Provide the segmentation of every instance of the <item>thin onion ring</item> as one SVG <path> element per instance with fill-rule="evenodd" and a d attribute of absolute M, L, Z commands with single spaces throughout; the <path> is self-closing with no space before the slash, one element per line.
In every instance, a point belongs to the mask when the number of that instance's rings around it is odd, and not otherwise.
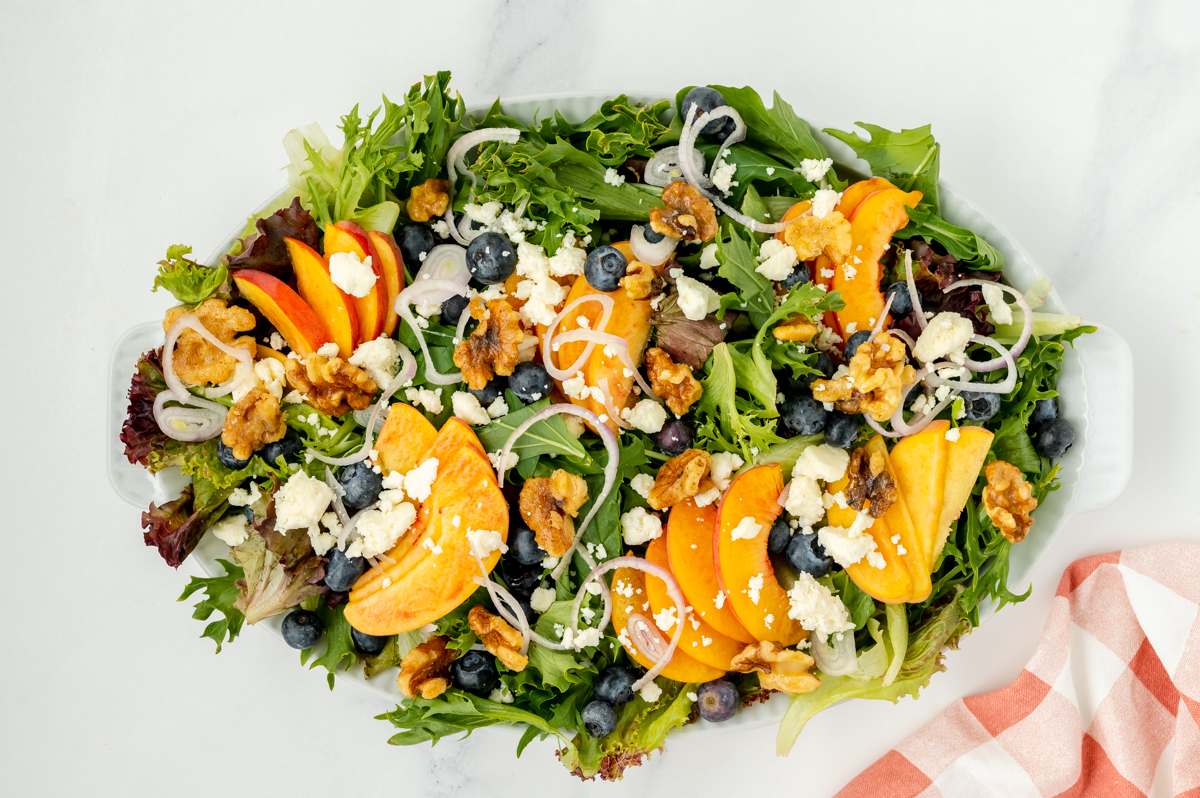
<path fill-rule="evenodd" d="M 544 366 L 551 377 L 560 381 L 569 378 L 582 367 L 594 349 L 595 343 L 589 343 L 571 367 L 565 369 L 557 367 L 552 351 L 552 338 L 557 327 L 569 312 L 585 302 L 594 301 L 600 303 L 603 309 L 601 317 L 597 324 L 599 329 L 605 329 L 612 313 L 614 305 L 612 297 L 599 293 L 582 296 L 571 302 L 556 315 L 542 336 L 541 347 Z"/>
<path fill-rule="evenodd" d="M 415 284 L 407 287 L 397 296 L 394 309 L 409 325 L 417 339 L 424 357 L 426 369 L 424 379 L 431 384 L 440 385 L 452 385 L 462 381 L 461 371 L 450 374 L 440 374 L 434 365 L 421 327 L 419 327 L 410 307 L 428 294 L 443 291 L 459 296 L 466 296 L 469 290 L 467 286 L 448 280 L 425 280 L 419 285 Z"/>
<path fill-rule="evenodd" d="M 1000 352 L 1008 351 L 1013 359 L 1020 356 L 1031 337 L 1033 322 L 1033 314 L 1032 310 L 1023 294 L 1015 288 L 1001 283 L 976 279 L 967 279 L 953 283 L 943 290 L 943 294 L 959 287 L 975 285 L 993 285 L 1013 295 L 1016 303 L 1023 313 L 1023 322 L 1022 331 L 1017 341 L 1010 350 L 1000 348 Z M 981 361 L 967 360 L 963 365 L 974 372 L 990 372 L 998 369 L 1002 363 L 998 361 Z M 989 346 L 1000 347 L 993 342 Z"/>
<path fill-rule="evenodd" d="M 622 362 L 625 368 L 631 371 L 639 387 L 650 397 L 658 400 L 658 397 L 636 367 L 628 350 L 628 342 L 621 337 L 597 330 L 582 328 L 558 334 L 554 339 L 554 344 L 561 344 L 582 341 L 612 347 L 617 356 Z"/>

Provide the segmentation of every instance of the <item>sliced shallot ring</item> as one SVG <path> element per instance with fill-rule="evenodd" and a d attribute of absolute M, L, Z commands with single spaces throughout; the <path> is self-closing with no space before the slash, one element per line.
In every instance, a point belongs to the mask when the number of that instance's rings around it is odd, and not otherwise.
<path fill-rule="evenodd" d="M 162 358 L 164 380 L 178 402 L 200 407 L 218 405 L 212 402 L 196 404 L 193 400 L 197 399 L 187 389 L 174 371 L 173 364 L 173 355 L 176 342 L 184 329 L 191 329 L 219 350 L 239 361 L 234 377 L 217 387 L 205 392 L 211 397 L 217 397 L 230 393 L 244 381 L 253 366 L 253 354 L 245 347 L 232 347 L 221 341 L 207 329 L 195 314 L 185 313 L 180 316 L 166 333 Z"/>
<path fill-rule="evenodd" d="M 1008 367 L 1008 373 L 1003 381 L 996 383 L 984 383 L 966 382 L 959 380 L 945 380 L 932 373 L 925 378 L 925 382 L 934 387 L 946 386 L 958 390 L 964 390 L 979 393 L 987 393 L 1006 394 L 1015 389 L 1018 375 L 1013 354 L 993 339 L 985 336 L 973 335 L 970 340 L 974 343 L 984 345 L 994 349 L 1000 354 L 1003 364 Z"/>
<path fill-rule="evenodd" d="M 346 466 L 366 459 L 371 452 L 377 426 L 382 410 L 396 391 L 405 383 L 412 379 L 416 371 L 415 360 L 407 347 L 399 344 L 402 363 L 402 368 L 395 378 L 386 386 L 380 397 L 373 406 L 364 435 L 363 444 L 356 453 L 338 458 L 329 457 L 309 448 L 306 454 L 311 454 L 313 458 L 329 465 Z"/>
<path fill-rule="evenodd" d="M 646 165 L 643 178 L 645 184 L 662 188 L 677 180 L 683 172 L 679 162 L 679 145 L 674 145 L 658 150 Z M 692 148 L 693 169 L 703 173 L 706 164 L 703 154 L 698 150 Z"/>
<path fill-rule="evenodd" d="M 461 235 L 455 222 L 451 204 L 449 204 L 444 215 L 443 219 L 453 240 L 462 246 L 466 247 L 470 242 Z"/>
<path fill-rule="evenodd" d="M 868 339 L 870 341 L 883 330 L 883 326 L 892 306 L 894 295 L 889 294 L 883 310 L 876 322 Z"/>
<path fill-rule="evenodd" d="M 650 386 L 634 363 L 628 349 L 628 342 L 618 336 L 596 330 L 581 328 L 573 331 L 561 333 L 554 338 L 554 344 L 559 344 L 586 341 L 592 344 L 611 347 L 626 369 L 632 372 L 634 378 L 640 388 L 651 398 L 658 399 L 657 395 Z"/>
<path fill-rule="evenodd" d="M 912 264 L 911 251 L 905 248 L 904 253 L 905 277 L 908 291 L 913 309 L 913 313 L 917 319 L 920 330 L 923 332 L 927 325 L 920 299 L 920 295 L 916 287 L 914 277 L 912 271 Z"/>
<path fill-rule="evenodd" d="M 479 566 L 482 576 L 474 576 L 474 582 L 479 585 L 485 587 L 498 612 L 506 622 L 516 627 L 521 632 L 523 640 L 519 654 L 527 655 L 530 641 L 533 635 L 527 619 L 518 601 L 503 587 L 492 580 L 480 556 L 472 546 L 471 552 Z"/>
<path fill-rule="evenodd" d="M 413 280 L 413 285 L 419 285 L 428 280 L 445 280 L 464 286 L 469 282 L 471 275 L 466 260 L 466 249 L 456 244 L 441 244 L 432 248 L 426 256 Z M 426 299 L 427 304 L 435 303 L 440 304 L 456 294 L 449 292 L 434 291 Z"/>
<path fill-rule="evenodd" d="M 225 407 L 213 402 L 219 410 L 208 407 L 185 406 L 168 408 L 164 405 L 168 401 L 177 401 L 170 390 L 163 390 L 156 395 L 152 411 L 153 416 L 161 431 L 171 439 L 187 442 L 196 442 L 213 439 L 222 433 L 225 416 Z M 176 423 L 184 424 L 184 429 L 177 428 Z"/>
<path fill-rule="evenodd" d="M 554 318 L 543 335 L 541 344 L 543 364 L 552 378 L 559 380 L 568 379 L 580 370 L 594 349 L 595 343 L 589 343 L 570 368 L 563 369 L 556 365 L 552 350 L 552 338 L 556 329 L 568 313 L 583 303 L 593 301 L 600 303 L 603 309 L 601 317 L 596 326 L 602 331 L 607 325 L 614 307 L 614 300 L 607 295 L 597 293 L 580 297 L 568 304 Z"/>
<path fill-rule="evenodd" d="M 336 514 L 343 528 L 351 522 L 342 499 L 346 493 L 342 486 L 334 477 L 331 469 L 327 466 L 325 470 L 325 481 L 334 493 L 332 503 Z"/>
<path fill-rule="evenodd" d="M 1001 283 L 976 279 L 969 279 L 956 282 L 943 289 L 944 294 L 959 287 L 975 285 L 981 286 L 990 285 L 997 287 L 1013 295 L 1016 303 L 1023 313 L 1023 322 L 1022 331 L 1016 342 L 1010 350 L 1005 350 L 993 342 L 986 344 L 999 350 L 1003 356 L 1004 351 L 1008 351 L 1012 359 L 1020 356 L 1031 337 L 1033 322 L 1033 312 L 1023 293 L 1012 287 Z M 974 372 L 987 372 L 997 370 L 1002 363 L 996 360 L 988 361 L 981 361 L 967 360 L 963 365 Z"/>
<path fill-rule="evenodd" d="M 411 311 L 411 306 L 434 292 L 450 292 L 450 295 L 466 296 L 469 290 L 467 286 L 447 280 L 426 280 L 419 284 L 414 283 L 403 290 L 397 297 L 394 309 L 409 325 L 418 341 L 423 354 L 426 368 L 424 379 L 429 383 L 437 385 L 452 385 L 462 381 L 461 371 L 448 374 L 439 373 L 434 365 L 422 331 Z"/>
<path fill-rule="evenodd" d="M 659 242 L 652 244 L 645 239 L 643 225 L 633 225 L 630 236 L 630 247 L 636 259 L 641 262 L 651 266 L 657 267 L 668 261 L 681 241 L 665 235 Z"/>

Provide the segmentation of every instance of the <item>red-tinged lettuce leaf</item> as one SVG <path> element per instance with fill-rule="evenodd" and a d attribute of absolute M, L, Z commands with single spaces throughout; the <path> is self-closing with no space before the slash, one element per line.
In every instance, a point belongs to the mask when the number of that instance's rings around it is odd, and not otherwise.
<path fill-rule="evenodd" d="M 320 230 L 310 213 L 302 208 L 298 196 L 292 202 L 290 206 L 256 221 L 257 232 L 241 240 L 241 252 L 234 256 L 226 256 L 226 263 L 231 270 L 251 268 L 271 274 L 278 277 L 290 270 L 291 264 L 284 238 L 289 236 L 317 249 L 320 237 Z"/>
<path fill-rule="evenodd" d="M 736 313 L 728 311 L 720 321 L 712 313 L 699 321 L 688 320 L 678 306 L 677 295 L 673 294 L 664 299 L 652 319 L 657 334 L 656 345 L 668 353 L 674 361 L 687 364 L 695 371 L 701 368 L 716 345 L 724 341 L 726 333 L 736 319 Z"/>
<path fill-rule="evenodd" d="M 957 313 L 971 320 L 978 335 L 990 335 L 996 330 L 986 317 L 986 306 L 981 289 L 976 286 L 961 287 L 945 294 L 942 290 L 958 281 L 966 279 L 999 280 L 999 272 L 978 271 L 967 269 L 961 261 L 952 255 L 939 253 L 927 243 L 917 240 L 912 243 L 912 267 L 915 281 L 921 294 L 923 310 L 937 312 L 945 311 Z M 919 336 L 921 331 L 915 313 L 896 322 L 893 326 L 915 338 Z"/>
<path fill-rule="evenodd" d="M 156 547 L 168 565 L 177 568 L 195 548 L 211 521 L 224 506 L 229 491 L 224 491 L 222 495 L 215 494 L 201 486 L 200 501 L 196 501 L 197 489 L 189 483 L 183 490 L 179 498 L 165 503 L 160 506 L 152 504 L 142 515 L 145 545 Z"/>
<path fill-rule="evenodd" d="M 185 445 L 164 435 L 153 415 L 153 407 L 156 395 L 167 387 L 162 374 L 161 347 L 147 352 L 139 359 L 128 393 L 127 417 L 122 427 L 120 438 L 125 447 L 125 455 L 131 464 L 140 464 L 153 473 L 168 465 L 174 464 L 174 460 Z"/>

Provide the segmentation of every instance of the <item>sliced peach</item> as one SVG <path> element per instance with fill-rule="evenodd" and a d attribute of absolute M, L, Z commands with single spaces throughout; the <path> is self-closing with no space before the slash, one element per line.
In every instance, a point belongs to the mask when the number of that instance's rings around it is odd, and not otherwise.
<path fill-rule="evenodd" d="M 879 261 L 895 232 L 908 223 L 906 207 L 915 207 L 922 197 L 920 192 L 904 192 L 896 188 L 888 188 L 871 194 L 861 201 L 850 215 L 852 239 L 851 249 L 845 263 L 834 270 L 833 290 L 840 291 L 845 307 L 836 313 L 843 339 L 856 331 L 871 329 L 884 310 L 885 298 L 880 286 L 881 272 Z"/>
<path fill-rule="evenodd" d="M 945 434 L 950 425 L 948 421 L 940 420 L 929 423 L 921 432 L 901 439 L 888 454 L 898 489 L 903 496 L 911 519 L 927 555 L 926 567 L 931 574 L 933 569 L 946 475 L 947 445 Z"/>
<path fill-rule="evenodd" d="M 784 486 L 780 466 L 774 463 L 749 469 L 732 482 L 720 505 L 714 529 L 714 548 L 719 584 L 738 619 L 756 640 L 771 640 L 789 647 L 806 638 L 807 633 L 798 622 L 788 617 L 790 602 L 787 593 L 777 581 L 767 550 L 768 532 L 783 508 L 777 502 Z M 746 518 L 760 526 L 758 534 L 751 538 L 734 538 L 733 532 Z M 751 581 L 762 582 L 755 596 Z"/>
<path fill-rule="evenodd" d="M 884 569 L 877 569 L 865 559 L 846 568 L 847 573 L 859 588 L 874 598 L 885 603 L 897 604 L 906 602 L 913 593 L 913 578 L 903 557 L 897 553 L 896 545 L 891 542 L 891 538 L 895 533 L 889 531 L 886 516 L 876 519 L 867 532 L 875 540 L 878 551 L 883 556 L 885 565 Z M 828 509 L 827 518 L 830 525 L 848 528 L 853 524 L 857 514 L 856 510 L 835 505 Z M 825 488 L 832 496 L 845 491 L 849 481 L 847 476 L 838 481 L 830 484 Z"/>
<path fill-rule="evenodd" d="M 978 426 L 958 427 L 958 439 L 947 443 L 946 478 L 937 536 L 933 550 L 932 560 L 936 564 L 949 533 L 950 526 L 959 518 L 973 489 L 994 437 L 993 433 Z"/>
<path fill-rule="evenodd" d="M 260 271 L 249 269 L 241 269 L 234 272 L 234 281 L 242 295 L 261 312 L 283 337 L 291 349 L 304 359 L 330 341 L 330 337 L 318 316 L 299 294 L 277 278 Z"/>
<path fill-rule="evenodd" d="M 647 670 L 655 664 L 646 654 L 632 645 L 627 627 L 630 622 L 643 623 L 655 628 L 651 606 L 647 595 L 644 572 L 631 568 L 618 568 L 614 570 L 613 585 L 621 583 L 632 588 L 632 595 L 627 597 L 616 589 L 612 590 L 612 625 L 617 636 L 628 654 Z M 697 683 L 710 681 L 724 676 L 724 671 L 694 659 L 677 647 L 670 661 L 661 672 L 662 676 L 682 683 Z"/>
<path fill-rule="evenodd" d="M 286 363 L 287 358 L 283 353 L 261 344 L 256 344 L 256 359 L 272 358 L 282 363 Z"/>
<path fill-rule="evenodd" d="M 327 261 L 335 253 L 352 253 L 365 263 L 369 257 L 371 267 L 376 277 L 375 285 L 365 297 L 349 297 L 355 308 L 359 321 L 358 342 L 374 341 L 383 331 L 387 310 L 387 289 L 382 272 L 381 259 L 367 235 L 366 231 L 354 222 L 343 221 L 333 225 L 326 225 L 324 237 L 324 255 Z"/>
<path fill-rule="evenodd" d="M 857 182 L 847 187 L 835 209 L 842 214 L 848 220 L 864 199 L 873 194 L 885 189 L 894 187 L 887 179 L 879 177 Z"/>
<path fill-rule="evenodd" d="M 508 532 L 508 508 L 487 457 L 466 442 L 466 436 L 475 436 L 468 426 L 453 420 L 445 426 L 427 455 L 439 459 L 438 473 L 428 499 L 421 504 L 414 527 L 388 555 L 394 562 L 384 565 L 384 576 L 369 570 L 353 588 L 345 610 L 346 620 L 355 628 L 367 634 L 389 635 L 417 629 L 455 609 L 477 589 L 473 578 L 481 573 L 468 541 L 470 530 L 494 530 L 506 541 Z M 489 574 L 500 558 L 499 550 L 482 560 Z M 384 587 L 384 578 L 392 581 Z"/>
<path fill-rule="evenodd" d="M 385 233 L 372 231 L 366 234 L 380 260 L 380 266 L 386 290 L 386 307 L 382 332 L 389 337 L 393 335 L 396 329 L 399 317 L 395 309 L 396 300 L 405 286 L 405 274 L 402 254 L 392 237 Z"/>
<path fill-rule="evenodd" d="M 420 411 L 405 403 L 394 403 L 391 408 L 374 447 L 378 454 L 376 461 L 385 475 L 395 472 L 406 473 L 426 459 L 426 454 L 438 436 L 438 432 Z"/>
<path fill-rule="evenodd" d="M 716 503 L 699 508 L 691 498 L 672 507 L 665 533 L 670 568 L 687 600 L 704 621 L 724 636 L 745 643 L 754 643 L 755 639 L 738 620 L 729 603 L 723 600 L 721 606 L 717 608 L 716 597 L 722 590 L 718 580 L 713 553 L 713 534 L 718 512 Z"/>
<path fill-rule="evenodd" d="M 340 357 L 349 358 L 354 351 L 358 338 L 358 322 L 356 310 L 351 298 L 333 283 L 327 261 L 311 247 L 293 238 L 285 238 L 296 277 L 298 291 L 320 319 L 330 339 L 338 345 Z"/>
<path fill-rule="evenodd" d="M 811 200 L 803 200 L 793 205 L 784 215 L 779 222 L 789 222 L 799 217 L 808 211 L 811 207 Z M 775 238 L 781 241 L 785 241 L 785 231 L 781 231 L 775 234 Z"/>
<path fill-rule="evenodd" d="M 743 651 L 746 645 L 723 635 L 703 620 L 694 609 L 684 623 L 678 647 L 694 659 L 725 671 L 731 668 L 732 659 Z M 665 581 L 647 573 L 645 580 L 647 593 L 653 614 L 676 607 L 669 595 Z M 648 545 L 645 556 L 647 560 L 670 570 L 666 540 L 661 535 Z M 668 629 L 662 632 L 668 637 L 674 633 L 674 622 Z M 679 617 L 678 609 L 675 617 Z"/>
<path fill-rule="evenodd" d="M 908 602 L 919 602 L 927 598 L 931 590 L 931 578 L 928 564 L 927 542 L 918 534 L 909 513 L 903 492 L 898 491 L 895 500 L 882 518 L 892 539 L 899 535 L 899 545 L 906 551 L 902 556 L 912 578 L 912 590 Z M 891 463 L 886 444 L 882 436 L 876 435 L 868 443 L 866 447 L 869 453 L 881 453 L 894 484 L 899 484 L 895 470 Z"/>

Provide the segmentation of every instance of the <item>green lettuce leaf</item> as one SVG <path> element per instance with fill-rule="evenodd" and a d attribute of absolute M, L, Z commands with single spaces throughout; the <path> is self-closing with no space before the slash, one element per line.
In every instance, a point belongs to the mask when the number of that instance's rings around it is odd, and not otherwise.
<path fill-rule="evenodd" d="M 221 653 L 223 642 L 232 642 L 238 635 L 246 618 L 234 605 L 240 593 L 236 582 L 245 576 L 241 568 L 223 559 L 218 559 L 225 572 L 223 576 L 207 577 L 193 576 L 178 599 L 181 602 L 201 590 L 207 595 L 195 605 L 193 617 L 198 620 L 208 620 L 214 612 L 219 612 L 223 617 L 208 624 L 201 636 L 216 641 L 216 653 Z"/>
<path fill-rule="evenodd" d="M 604 179 L 608 168 L 598 158 L 560 139 L 541 150 L 535 157 L 536 161 L 553 170 L 557 182 L 588 202 L 588 207 L 605 220 L 648 221 L 650 209 L 660 204 L 661 189 L 641 183 L 624 182 L 615 187 Z"/>
<path fill-rule="evenodd" d="M 758 454 L 783 441 L 774 431 L 774 423 L 762 421 L 777 414 L 738 396 L 739 378 L 733 353 L 728 344 L 723 342 L 714 348 L 707 365 L 708 372 L 702 380 L 704 391 L 697 405 L 698 419 L 704 419 L 697 431 L 697 439 L 721 450 L 739 452 L 745 462 L 753 462 Z M 749 374 L 751 358 L 739 355 L 738 361 Z"/>
<path fill-rule="evenodd" d="M 917 208 L 908 208 L 909 224 L 894 234 L 896 238 L 907 239 L 919 236 L 928 241 L 935 241 L 944 247 L 947 252 L 977 270 L 986 271 L 1001 271 L 1005 265 L 1004 256 L 981 236 L 967 229 L 953 225 L 941 218 L 922 202 Z"/>
<path fill-rule="evenodd" d="M 324 575 L 323 558 L 314 553 L 306 530 L 298 529 L 282 534 L 273 530 L 273 520 L 268 523 L 268 528 L 253 530 L 244 542 L 231 550 L 230 557 L 244 570 L 244 578 L 237 580 L 241 592 L 234 606 L 245 615 L 248 622 L 252 624 L 285 611 L 322 592 L 320 582 Z"/>
<path fill-rule="evenodd" d="M 746 312 L 755 328 L 759 328 L 771 314 L 774 308 L 774 286 L 770 280 L 755 270 L 758 264 L 755 258 L 757 246 L 752 247 L 754 234 L 750 233 L 748 238 L 743 236 L 744 228 L 733 222 L 727 217 L 722 217 L 716 241 L 717 245 L 718 275 L 728 281 L 737 289 L 737 294 L 724 295 L 718 317 L 723 318 L 724 311 L 731 307 Z M 742 212 L 746 212 L 745 203 Z"/>
<path fill-rule="evenodd" d="M 197 305 L 217 293 L 229 278 L 228 270 L 223 263 L 211 268 L 200 264 L 186 257 L 192 250 L 191 246 L 173 245 L 168 248 L 165 259 L 159 262 L 158 274 L 155 278 L 153 288 L 155 292 L 161 287 L 166 289 L 181 303 L 187 305 Z"/>
<path fill-rule="evenodd" d="M 514 444 L 511 450 L 523 460 L 541 455 L 562 456 L 581 459 L 587 457 L 587 453 L 582 444 L 571 434 L 560 416 L 553 416 L 535 423 Z M 516 428 L 538 412 L 549 406 L 551 400 L 547 398 L 523 407 L 514 394 L 507 393 L 509 407 L 520 408 L 475 430 L 485 451 L 492 452 L 500 450 Z"/>
<path fill-rule="evenodd" d="M 322 637 L 323 649 L 319 657 L 313 660 L 309 668 L 323 667 L 328 671 L 327 682 L 330 690 L 334 689 L 336 672 L 347 669 L 355 665 L 358 659 L 351 634 L 351 627 L 344 617 L 345 602 L 333 608 L 328 607 L 324 601 L 317 600 L 315 609 L 322 622 L 324 631 Z M 310 648 L 301 651 L 301 664 L 305 664 L 315 651 Z"/>
<path fill-rule="evenodd" d="M 662 122 L 661 118 L 669 104 L 666 100 L 648 106 L 631 102 L 626 95 L 620 95 L 610 100 L 605 101 L 593 115 L 579 125 L 571 125 L 558 111 L 539 126 L 543 138 L 548 141 L 560 136 L 566 138 L 575 146 L 593 155 L 605 166 L 620 166 L 628 157 L 637 156 L 651 158 L 655 147 L 672 139 L 673 135 L 670 127 Z"/>
<path fill-rule="evenodd" d="M 940 169 L 940 146 L 931 134 L 931 125 L 894 132 L 872 124 L 859 122 L 855 123 L 870 134 L 870 141 L 865 140 L 857 133 L 828 128 L 824 132 L 848 145 L 858 157 L 868 162 L 873 176 L 883 177 L 905 191 L 917 190 L 923 194 L 922 202 L 935 214 L 939 212 L 938 182 Z"/>

